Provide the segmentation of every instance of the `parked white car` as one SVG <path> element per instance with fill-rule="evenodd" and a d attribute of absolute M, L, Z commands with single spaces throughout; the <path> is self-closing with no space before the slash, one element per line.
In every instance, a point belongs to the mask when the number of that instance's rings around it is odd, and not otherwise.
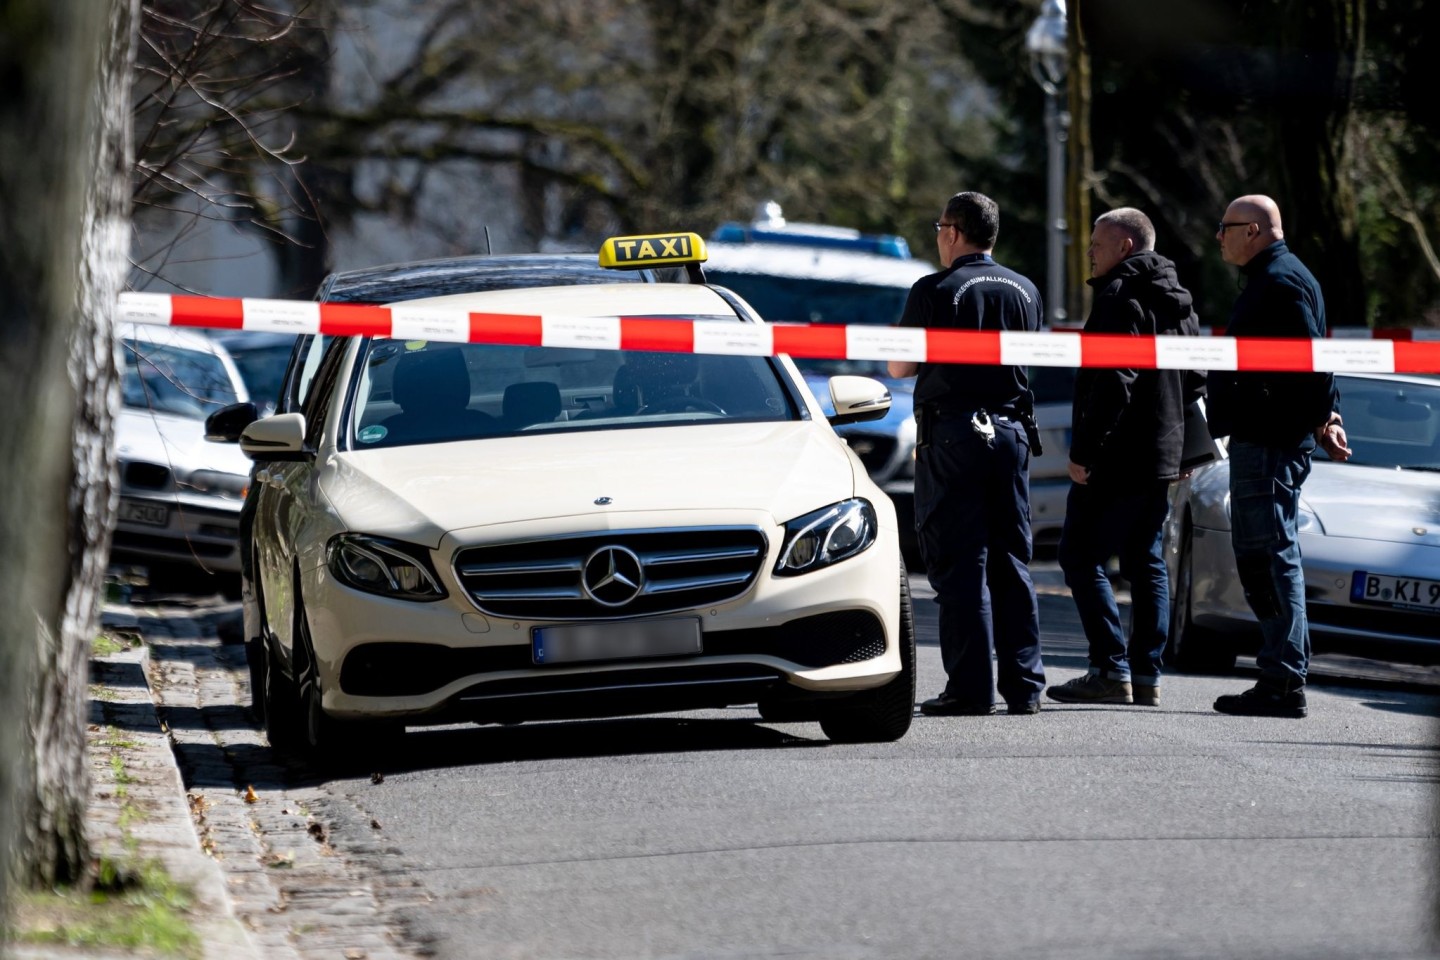
<path fill-rule="evenodd" d="M 249 481 L 251 462 L 234 447 L 205 443 L 205 418 L 222 407 L 249 399 L 239 373 L 224 347 L 207 337 L 180 329 L 127 325 L 120 330 L 122 349 L 122 408 L 115 425 L 120 485 L 119 509 L 111 556 L 115 561 L 143 563 L 151 568 L 152 580 L 162 580 L 181 571 L 233 574 L 239 571 L 238 518 Z"/>
<path fill-rule="evenodd" d="M 910 726 L 914 700 L 914 635 L 894 508 L 831 425 L 883 416 L 890 403 L 884 385 L 864 377 L 836 377 L 829 383 L 835 414 L 827 419 L 789 359 L 314 336 L 291 363 L 314 373 L 303 409 L 229 428 L 259 465 L 254 534 L 254 613 L 264 637 L 263 710 L 271 743 L 296 742 L 322 754 L 352 744 L 375 728 L 466 720 L 482 723 L 630 714 L 754 703 L 770 719 L 818 720 L 832 740 L 879 741 L 900 738 Z M 735 298 L 707 285 L 618 283 L 483 292 L 410 301 L 410 305 L 500 314 L 658 317 L 758 323 Z"/>

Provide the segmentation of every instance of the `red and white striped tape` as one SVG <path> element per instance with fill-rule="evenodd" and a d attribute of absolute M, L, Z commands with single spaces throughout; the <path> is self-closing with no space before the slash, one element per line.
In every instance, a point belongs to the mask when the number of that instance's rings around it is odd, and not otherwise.
<path fill-rule="evenodd" d="M 117 321 L 142 324 L 303 334 L 350 335 L 496 344 L 769 356 L 777 353 L 809 358 L 1076 367 L 1309 372 L 1440 373 L 1440 331 L 1405 331 L 1409 338 L 1335 336 L 1324 339 L 1296 339 L 1108 335 L 1064 331 L 1018 332 L 949 330 L 826 324 L 744 324 L 716 321 L 605 316 L 496 314 L 401 304 L 386 306 L 259 299 L 231 299 L 148 293 L 121 293 Z"/>

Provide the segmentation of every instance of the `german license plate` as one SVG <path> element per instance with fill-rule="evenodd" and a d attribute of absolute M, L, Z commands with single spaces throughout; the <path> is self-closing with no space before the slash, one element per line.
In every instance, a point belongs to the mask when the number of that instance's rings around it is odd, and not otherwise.
<path fill-rule="evenodd" d="M 147 525 L 165 527 L 168 523 L 168 509 L 166 505 L 133 500 L 126 500 L 122 499 L 119 505 L 118 520 Z"/>
<path fill-rule="evenodd" d="M 1362 571 L 1355 571 L 1352 579 L 1351 600 L 1355 602 L 1440 612 L 1440 580 L 1373 574 Z"/>
<path fill-rule="evenodd" d="M 695 655 L 701 652 L 701 633 L 699 619 L 680 619 L 567 625 L 536 628 L 532 631 L 532 660 L 538 665 L 562 663 Z"/>

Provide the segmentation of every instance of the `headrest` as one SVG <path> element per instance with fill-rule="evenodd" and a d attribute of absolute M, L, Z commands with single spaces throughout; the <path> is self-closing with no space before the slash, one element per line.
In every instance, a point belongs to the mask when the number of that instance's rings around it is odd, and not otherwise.
<path fill-rule="evenodd" d="M 428 407 L 438 409 L 465 409 L 470 403 L 471 387 L 469 374 L 462 351 L 457 347 L 408 352 L 400 355 L 396 363 L 392 386 L 392 398 L 408 414 Z"/>
<path fill-rule="evenodd" d="M 562 408 L 561 394 L 556 383 L 548 381 L 513 383 L 505 388 L 501 405 L 505 420 L 528 423 L 549 422 L 555 420 Z"/>

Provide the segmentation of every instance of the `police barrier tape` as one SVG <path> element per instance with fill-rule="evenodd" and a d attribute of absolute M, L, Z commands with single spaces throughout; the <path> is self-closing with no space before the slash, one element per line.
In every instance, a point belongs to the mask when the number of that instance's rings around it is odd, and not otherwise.
<path fill-rule="evenodd" d="M 117 321 L 155 325 L 297 334 L 360 335 L 410 340 L 760 356 L 783 354 L 807 358 L 1076 367 L 1307 372 L 1440 373 L 1440 331 L 1420 331 L 1415 339 L 1357 338 L 1296 339 L 1114 335 L 1056 331 L 1026 332 L 950 330 L 827 324 L 750 324 L 677 318 L 501 314 L 401 304 L 386 306 L 245 298 L 235 299 L 130 292 L 121 294 Z"/>

